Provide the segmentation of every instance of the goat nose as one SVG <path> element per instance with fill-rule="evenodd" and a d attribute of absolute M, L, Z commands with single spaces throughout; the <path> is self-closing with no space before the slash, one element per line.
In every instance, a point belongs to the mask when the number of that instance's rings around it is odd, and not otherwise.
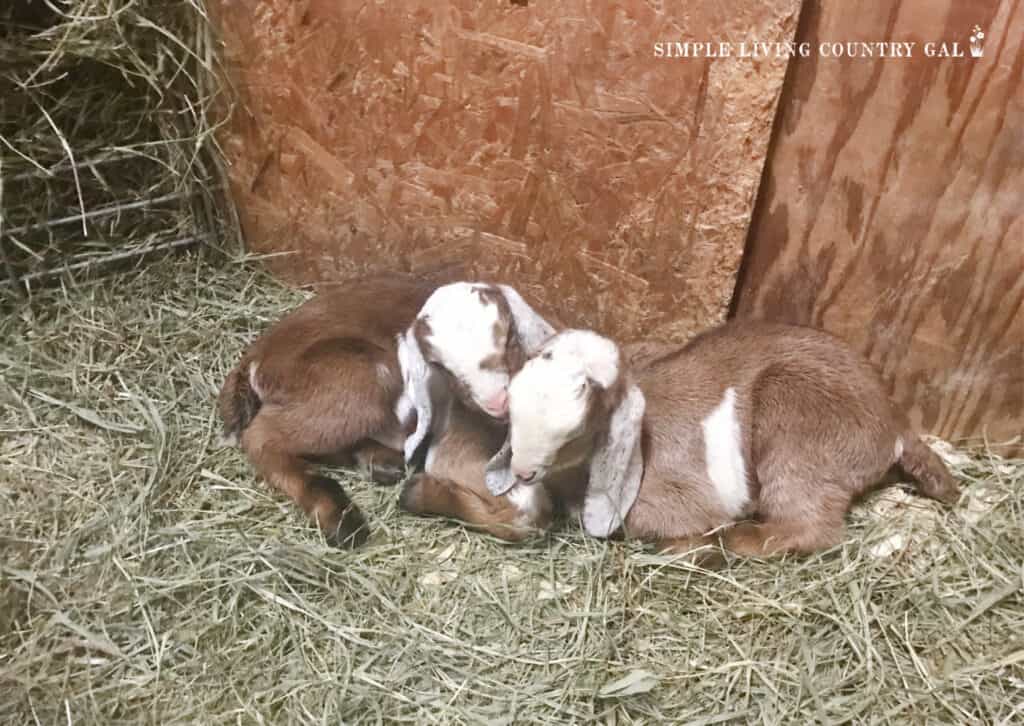
<path fill-rule="evenodd" d="M 508 395 L 506 389 L 502 389 L 489 400 L 487 404 L 488 411 L 496 415 L 502 416 L 508 413 Z"/>

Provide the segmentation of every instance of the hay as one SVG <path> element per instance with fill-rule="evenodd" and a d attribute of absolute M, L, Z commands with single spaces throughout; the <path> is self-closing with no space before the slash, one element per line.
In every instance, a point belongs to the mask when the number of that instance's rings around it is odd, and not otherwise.
<path fill-rule="evenodd" d="M 0 4 L 0 267 L 0 285 L 29 290 L 66 269 L 89 272 L 154 252 L 213 240 L 215 232 L 233 229 L 217 210 L 228 210 L 211 122 L 215 105 L 228 106 L 219 99 L 217 57 L 201 0 L 55 0 L 46 3 L 20 0 Z"/>
<path fill-rule="evenodd" d="M 605 723 L 1018 722 L 1024 717 L 1024 536 L 1024 464 L 978 455 L 955 464 L 967 487 L 960 509 L 951 515 L 920 499 L 888 493 L 856 511 L 848 543 L 822 557 L 781 563 L 745 562 L 713 575 L 623 543 L 604 544 L 569 529 L 529 546 L 511 547 L 449 523 L 416 518 L 395 510 L 396 491 L 348 478 L 348 486 L 375 524 L 371 544 L 356 552 L 331 551 L 290 506 L 258 484 L 238 451 L 217 448 L 213 394 L 244 343 L 302 296 L 280 287 L 247 263 L 218 264 L 184 254 L 101 283 L 45 291 L 0 324 L 0 723 L 502 723 L 600 721 Z"/>

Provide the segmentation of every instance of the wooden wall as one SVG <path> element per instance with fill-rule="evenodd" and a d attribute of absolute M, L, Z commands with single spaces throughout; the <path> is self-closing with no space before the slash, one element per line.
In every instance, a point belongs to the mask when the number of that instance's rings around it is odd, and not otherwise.
<path fill-rule="evenodd" d="M 985 436 L 996 442 L 1020 437 L 1024 423 L 1024 87 L 1024 4 L 1016 0 L 895 0 L 891 2 L 806 3 L 798 35 L 814 47 L 825 40 L 916 40 L 919 53 L 910 59 L 832 59 L 815 54 L 795 60 L 789 72 L 766 173 L 752 223 L 735 305 L 736 313 L 822 326 L 853 342 L 881 367 L 895 394 L 923 429 L 950 438 Z M 958 41 L 964 50 L 975 24 L 985 31 L 983 58 L 928 58 L 920 44 L 931 41 Z"/>
<path fill-rule="evenodd" d="M 512 280 L 561 320 L 630 338 L 648 333 L 681 339 L 724 315 L 731 296 L 786 64 L 784 59 L 655 59 L 655 40 L 792 40 L 799 0 L 654 3 L 643 0 L 504 1 L 428 0 L 377 3 L 360 0 L 215 0 L 210 4 L 221 28 L 226 58 L 240 103 L 221 137 L 247 243 L 255 253 L 291 253 L 270 261 L 276 271 L 296 282 L 341 278 L 384 268 L 420 270 L 452 262 L 468 262 L 474 275 Z"/>
<path fill-rule="evenodd" d="M 352 0 L 212 0 L 239 104 L 220 135 L 248 246 L 294 283 L 334 280 L 382 269 L 426 270 L 461 262 L 473 276 L 513 281 L 557 319 L 630 339 L 642 336 L 680 339 L 721 318 L 731 297 L 734 313 L 816 325 L 838 333 L 872 357 L 920 427 L 948 438 L 985 435 L 994 442 L 1020 436 L 1024 418 L 1024 4 L 1019 0 L 804 1 L 797 40 L 811 45 L 808 57 L 786 58 L 656 59 L 654 41 L 787 41 L 794 37 L 799 0 L 654 3 L 638 0 L 567 0 L 563 3 L 447 0 L 370 3 Z M 830 58 L 818 53 L 822 41 L 916 42 L 912 58 Z M 964 57 L 927 57 L 927 43 L 956 42 Z M 985 31 L 983 58 L 970 58 L 968 37 L 976 24 Z"/>

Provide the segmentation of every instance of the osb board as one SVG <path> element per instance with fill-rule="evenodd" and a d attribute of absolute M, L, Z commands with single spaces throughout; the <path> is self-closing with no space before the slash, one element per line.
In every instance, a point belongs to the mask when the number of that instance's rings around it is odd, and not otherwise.
<path fill-rule="evenodd" d="M 815 48 L 822 40 L 917 41 L 917 54 L 909 59 L 832 59 L 813 55 L 796 61 L 782 102 L 780 123 L 754 219 L 737 302 L 737 314 L 822 326 L 852 342 L 880 366 L 896 397 L 923 429 L 947 438 L 986 436 L 996 442 L 1019 436 L 1024 426 L 1024 183 L 1024 8 L 1019 1 L 903 0 L 878 13 L 875 2 L 810 4 L 801 20 L 800 36 Z M 959 43 L 964 58 L 927 58 L 922 43 L 942 40 Z M 976 23 L 985 33 L 982 58 L 969 56 L 969 37 Z"/>
<path fill-rule="evenodd" d="M 679 338 L 724 315 L 732 290 L 784 72 L 785 59 L 655 59 L 654 41 L 792 40 L 799 0 L 774 0 L 768 3 L 653 3 L 642 0 L 530 2 L 411 0 L 402 3 L 269 0 L 250 2 L 215 0 L 212 4 L 240 105 L 221 137 L 247 243 L 255 253 L 291 253 L 271 260 L 274 270 L 296 282 L 343 278 L 378 269 L 420 270 L 449 262 L 468 262 L 474 276 L 506 280 L 520 287 L 557 318 L 629 338 L 653 331 Z"/>

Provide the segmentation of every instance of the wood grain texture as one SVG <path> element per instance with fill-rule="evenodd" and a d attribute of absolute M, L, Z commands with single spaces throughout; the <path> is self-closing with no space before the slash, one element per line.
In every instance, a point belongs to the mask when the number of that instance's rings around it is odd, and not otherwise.
<path fill-rule="evenodd" d="M 390 3 L 334 0 L 216 0 L 210 4 L 222 30 L 226 58 L 241 102 L 221 136 L 247 243 L 253 252 L 290 254 L 270 261 L 276 271 L 296 282 L 336 279 L 382 269 L 421 270 L 449 262 L 468 263 L 472 275 L 514 282 L 556 317 L 630 339 L 650 332 L 679 339 L 724 316 L 730 299 L 786 65 L 785 59 L 655 59 L 654 41 L 792 40 L 799 1 L 664 3 L 641 0 L 567 0 L 561 3 L 452 0 L 412 0 Z"/>
<path fill-rule="evenodd" d="M 922 429 L 950 439 L 985 436 L 992 442 L 1008 442 L 1005 451 L 1020 451 L 1024 414 L 1024 86 L 1024 11 L 1020 0 L 907 0 L 887 4 L 880 14 L 878 2 L 808 3 L 797 33 L 815 49 L 821 41 L 916 41 L 918 51 L 910 59 L 828 58 L 814 54 L 796 60 L 789 72 L 777 129 L 749 237 L 735 304 L 735 314 L 820 326 L 855 344 L 879 366 L 895 395 Z M 926 57 L 923 42 L 958 42 L 966 57 Z M 985 31 L 983 58 L 971 58 L 968 38 L 976 24 Z"/>

